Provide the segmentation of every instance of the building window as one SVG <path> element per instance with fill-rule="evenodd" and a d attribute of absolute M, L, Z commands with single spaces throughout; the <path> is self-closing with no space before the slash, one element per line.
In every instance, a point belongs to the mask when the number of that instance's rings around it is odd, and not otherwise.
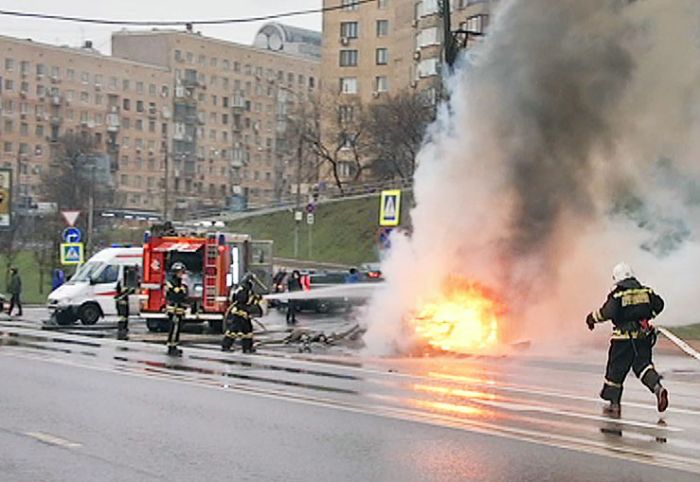
<path fill-rule="evenodd" d="M 72 81 L 76 80 L 75 79 L 75 73 L 74 69 L 69 68 L 66 72 L 67 80 Z"/>
<path fill-rule="evenodd" d="M 354 121 L 354 112 L 355 114 L 354 106 L 348 105 L 340 105 L 338 111 L 338 120 L 340 124 L 350 123 Z"/>
<path fill-rule="evenodd" d="M 341 67 L 352 66 L 357 66 L 358 62 L 358 50 L 340 50 L 340 55 L 339 64 Z"/>
<path fill-rule="evenodd" d="M 84 103 L 88 103 L 89 101 L 89 93 L 84 91 L 83 90 L 80 94 L 80 101 Z"/>
<path fill-rule="evenodd" d="M 130 88 L 130 81 L 127 79 L 123 79 L 122 82 L 122 90 L 125 92 L 129 90 Z"/>
<path fill-rule="evenodd" d="M 15 68 L 15 60 L 11 58 L 6 58 L 5 61 L 5 70 L 8 71 L 13 71 Z"/>
<path fill-rule="evenodd" d="M 358 22 L 341 22 L 340 27 L 340 34 L 341 38 L 345 38 L 352 39 L 358 38 L 359 34 Z"/>
<path fill-rule="evenodd" d="M 388 90 L 388 81 L 386 76 L 379 76 L 375 77 L 375 91 L 378 92 L 387 92 Z"/>
<path fill-rule="evenodd" d="M 388 35 L 389 31 L 389 24 L 388 20 L 376 20 L 376 25 L 377 37 L 383 37 Z"/>
<path fill-rule="evenodd" d="M 377 5 L 378 9 L 386 9 L 388 5 L 388 0 L 377 0 Z"/>
<path fill-rule="evenodd" d="M 125 99 L 127 98 L 123 99 L 123 106 L 122 104 L 123 110 L 128 111 L 130 110 L 130 99 Z"/>
<path fill-rule="evenodd" d="M 13 144 L 10 142 L 6 142 L 8 141 L 4 142 L 3 147 L 4 153 L 8 154 L 13 152 Z"/>
<path fill-rule="evenodd" d="M 357 83 L 357 79 L 354 77 L 346 77 L 344 78 L 340 78 L 340 92 L 344 94 L 356 94 L 358 90 Z"/>
<path fill-rule="evenodd" d="M 37 64 L 36 67 L 36 72 L 37 76 L 42 77 L 45 75 L 46 75 L 46 66 L 43 64 Z"/>
<path fill-rule="evenodd" d="M 388 49 L 386 48 L 377 48 L 376 51 L 376 64 L 379 65 L 386 65 L 388 62 Z"/>
<path fill-rule="evenodd" d="M 341 4 L 342 6 L 342 10 L 349 11 L 354 11 L 358 10 L 359 4 L 359 0 L 342 0 Z"/>
<path fill-rule="evenodd" d="M 143 94 L 144 92 L 144 84 L 142 81 L 138 81 L 137 83 L 136 81 L 136 90 L 138 94 Z"/>
<path fill-rule="evenodd" d="M 81 82 L 85 84 L 87 84 L 89 83 L 90 75 L 88 72 L 81 72 Z"/>

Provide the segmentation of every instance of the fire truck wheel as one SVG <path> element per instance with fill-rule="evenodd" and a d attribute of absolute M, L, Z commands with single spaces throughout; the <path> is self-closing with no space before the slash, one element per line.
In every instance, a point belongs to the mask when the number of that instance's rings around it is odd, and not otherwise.
<path fill-rule="evenodd" d="M 211 320 L 213 321 L 209 321 L 209 326 L 212 333 L 219 334 L 223 334 L 224 330 L 223 320 Z"/>
<path fill-rule="evenodd" d="M 150 333 L 151 332 L 167 332 L 169 327 L 167 320 L 147 319 L 146 321 L 146 325 Z"/>
<path fill-rule="evenodd" d="M 95 303 L 87 303 L 82 305 L 79 311 L 79 317 L 83 325 L 94 325 L 101 318 L 102 314 L 100 307 Z"/>

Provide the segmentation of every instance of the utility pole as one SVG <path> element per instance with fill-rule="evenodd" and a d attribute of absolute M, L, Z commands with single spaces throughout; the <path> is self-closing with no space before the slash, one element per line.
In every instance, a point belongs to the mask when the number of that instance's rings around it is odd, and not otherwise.
<path fill-rule="evenodd" d="M 87 235 L 86 251 L 89 255 L 91 252 L 93 241 L 94 215 L 95 178 L 96 162 L 94 158 L 93 161 L 90 165 L 91 175 L 90 189 L 89 196 L 88 216 Z"/>
<path fill-rule="evenodd" d="M 297 258 L 299 253 L 299 225 L 301 221 L 299 218 L 301 203 L 301 178 L 302 166 L 303 144 L 303 137 L 300 132 L 297 149 L 297 162 L 296 185 L 296 197 L 294 218 L 295 222 L 294 237 L 294 257 Z"/>
<path fill-rule="evenodd" d="M 457 50 L 451 27 L 451 15 L 450 0 L 441 0 L 441 14 L 443 18 L 443 44 L 444 60 L 450 70 L 452 69 L 457 56 Z"/>
<path fill-rule="evenodd" d="M 166 139 L 164 151 L 164 173 L 163 184 L 164 188 L 163 203 L 163 221 L 168 221 L 169 191 L 169 157 L 168 144 Z"/>

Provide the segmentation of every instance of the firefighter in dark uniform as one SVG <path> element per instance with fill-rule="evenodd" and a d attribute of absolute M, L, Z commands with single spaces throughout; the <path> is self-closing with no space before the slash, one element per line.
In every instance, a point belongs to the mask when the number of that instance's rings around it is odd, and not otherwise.
<path fill-rule="evenodd" d="M 664 308 L 664 300 L 650 288 L 644 286 L 636 279 L 632 270 L 626 263 L 620 263 L 613 269 L 614 288 L 609 294 L 605 303 L 600 309 L 588 314 L 586 320 L 589 330 L 593 330 L 596 323 L 601 323 L 611 319 L 614 326 L 609 351 L 604 383 L 600 396 L 611 403 L 605 410 L 606 415 L 620 416 L 620 404 L 624 381 L 631 368 L 640 381 L 656 396 L 658 412 L 664 412 L 668 405 L 668 393 L 661 383 L 661 377 L 657 372 L 652 362 L 652 349 L 656 339 L 656 330 L 650 323 Z"/>
<path fill-rule="evenodd" d="M 222 351 L 231 351 L 235 341 L 240 340 L 243 353 L 254 353 L 255 349 L 253 346 L 253 330 L 252 317 L 262 315 L 262 297 L 256 294 L 253 290 L 253 281 L 257 278 L 251 273 L 245 275 L 236 289 L 231 294 L 231 303 L 225 315 L 225 320 L 227 324 L 227 328 L 222 341 Z"/>
<path fill-rule="evenodd" d="M 115 299 L 118 317 L 117 340 L 127 340 L 129 331 L 128 327 L 129 315 L 129 297 L 137 292 L 138 288 L 138 268 L 134 266 L 125 266 L 122 278 L 117 282 Z"/>
<path fill-rule="evenodd" d="M 184 316 L 188 297 L 188 288 L 183 279 L 186 271 L 184 264 L 180 262 L 176 262 L 171 267 L 172 278 L 166 285 L 166 312 L 170 321 L 170 325 L 167 344 L 168 348 L 168 355 L 173 356 L 182 356 L 182 350 L 178 348 L 182 321 Z"/>

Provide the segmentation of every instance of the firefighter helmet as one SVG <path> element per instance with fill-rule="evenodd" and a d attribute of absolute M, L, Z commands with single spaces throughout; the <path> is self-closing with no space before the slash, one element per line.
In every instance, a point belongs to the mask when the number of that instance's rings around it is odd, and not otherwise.
<path fill-rule="evenodd" d="M 634 277 L 634 273 L 631 267 L 626 263 L 620 261 L 613 269 L 612 277 L 614 282 L 618 283 L 626 279 Z"/>
<path fill-rule="evenodd" d="M 170 271 L 173 273 L 177 273 L 186 271 L 186 266 L 181 262 L 176 262 L 171 266 Z"/>
<path fill-rule="evenodd" d="M 244 288 L 251 290 L 253 289 L 253 282 L 255 279 L 255 275 L 250 272 L 246 272 L 242 278 L 241 277 L 240 286 L 246 287 Z"/>

